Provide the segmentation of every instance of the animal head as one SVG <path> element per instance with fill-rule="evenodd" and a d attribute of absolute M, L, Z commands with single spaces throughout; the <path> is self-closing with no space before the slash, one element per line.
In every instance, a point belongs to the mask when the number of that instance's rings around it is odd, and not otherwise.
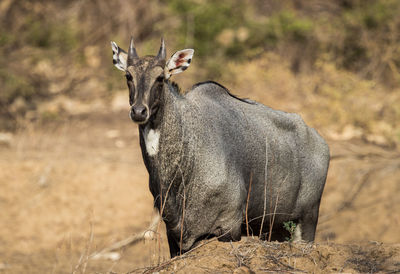
<path fill-rule="evenodd" d="M 166 50 L 164 40 L 161 38 L 161 45 L 159 50 L 157 56 L 149 56 L 139 57 L 134 46 L 133 38 L 131 38 L 129 49 L 127 52 L 120 48 L 115 42 L 111 42 L 113 54 L 113 62 L 116 67 L 124 72 L 129 90 L 129 102 L 131 107 L 130 116 L 133 121 L 139 124 L 146 124 L 157 111 L 161 102 L 161 95 L 164 85 L 172 75 L 182 72 L 188 68 L 191 62 L 194 51 L 193 49 L 186 49 L 178 51 L 172 55 L 172 57 L 166 62 Z"/>

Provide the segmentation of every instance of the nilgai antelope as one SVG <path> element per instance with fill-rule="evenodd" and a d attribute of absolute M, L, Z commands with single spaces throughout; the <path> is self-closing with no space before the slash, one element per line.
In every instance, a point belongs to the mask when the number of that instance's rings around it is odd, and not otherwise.
<path fill-rule="evenodd" d="M 220 241 L 237 241 L 247 233 L 274 240 L 284 240 L 287 232 L 283 227 L 284 222 L 293 221 L 296 225 L 296 238 L 307 241 L 314 241 L 320 202 L 326 179 L 330 156 L 327 144 L 315 130 L 307 126 L 299 115 L 275 110 L 254 101 L 238 98 L 221 85 L 211 81 L 195 84 L 187 93 L 181 93 L 178 85 L 170 81 L 170 77 L 187 69 L 191 62 L 194 49 L 179 50 L 167 61 L 165 44 L 163 38 L 157 56 L 138 57 L 132 38 L 127 53 L 111 41 L 114 65 L 125 73 L 129 91 L 130 117 L 138 126 L 143 160 L 149 173 L 149 187 L 154 199 L 154 204 L 165 222 L 171 257 L 184 253 L 194 247 L 200 240 L 216 236 Z"/>

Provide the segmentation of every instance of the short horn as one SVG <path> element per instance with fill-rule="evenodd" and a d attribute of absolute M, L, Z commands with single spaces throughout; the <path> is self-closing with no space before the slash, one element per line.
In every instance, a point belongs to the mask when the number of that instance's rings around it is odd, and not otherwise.
<path fill-rule="evenodd" d="M 166 52 L 165 43 L 163 38 L 161 38 L 161 45 L 158 53 L 157 58 L 161 60 L 165 60 L 166 58 Z"/>
<path fill-rule="evenodd" d="M 128 61 L 127 59 L 128 66 L 133 64 L 134 59 L 137 59 L 138 57 L 134 44 L 133 39 L 133 37 L 131 37 L 130 44 L 128 52 Z"/>

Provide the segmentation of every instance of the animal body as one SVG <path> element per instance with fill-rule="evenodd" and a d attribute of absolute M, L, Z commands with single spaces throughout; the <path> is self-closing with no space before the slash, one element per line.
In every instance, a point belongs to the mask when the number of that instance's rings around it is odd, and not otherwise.
<path fill-rule="evenodd" d="M 138 57 L 132 38 L 127 53 L 112 41 L 113 62 L 116 67 L 125 72 L 129 91 L 130 117 L 139 127 L 141 149 L 144 162 L 149 174 L 149 185 L 155 204 L 165 222 L 171 257 L 184 253 L 194 247 L 201 240 L 212 236 L 224 241 L 238 241 L 246 233 L 276 240 L 284 240 L 287 233 L 282 224 L 290 220 L 297 224 L 296 237 L 306 241 L 314 241 L 320 202 L 326 179 L 330 156 L 327 144 L 317 132 L 305 124 L 299 115 L 275 110 L 256 102 L 236 97 L 220 84 L 210 81 L 196 84 L 183 95 L 176 84 L 169 80 L 172 75 L 183 71 L 190 65 L 194 51 L 190 49 L 177 51 L 167 62 L 165 44 L 163 39 L 157 56 Z"/>

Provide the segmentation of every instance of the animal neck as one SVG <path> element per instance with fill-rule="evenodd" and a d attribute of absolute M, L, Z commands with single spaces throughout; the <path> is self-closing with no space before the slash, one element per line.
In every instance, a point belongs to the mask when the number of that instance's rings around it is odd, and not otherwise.
<path fill-rule="evenodd" d="M 163 147 L 168 146 L 167 139 L 171 143 L 178 141 L 181 137 L 179 133 L 181 125 L 180 120 L 181 120 L 179 103 L 182 99 L 182 97 L 179 93 L 179 88 L 177 85 L 167 81 L 164 86 L 161 92 L 157 111 L 147 124 L 139 126 L 139 130 L 141 138 L 141 147 L 145 161 L 153 161 L 160 157 L 158 154 L 161 148 L 161 139 L 163 139 Z"/>
<path fill-rule="evenodd" d="M 184 99 L 180 93 L 180 87 L 175 83 L 167 80 L 164 84 L 161 93 L 159 103 L 159 108 L 157 112 L 148 124 L 148 127 L 154 129 L 161 129 L 166 123 L 170 124 L 175 121 L 180 119 L 180 105 Z"/>
<path fill-rule="evenodd" d="M 146 150 L 148 156 L 153 157 L 157 156 L 160 146 L 160 139 L 161 135 L 166 138 L 172 141 L 176 141 L 175 139 L 180 137 L 179 130 L 181 127 L 181 104 L 183 100 L 182 96 L 179 92 L 179 87 L 173 82 L 166 81 L 161 91 L 158 104 L 158 110 L 147 124 L 139 126 L 140 135 L 143 136 L 145 142 L 142 148 Z"/>
<path fill-rule="evenodd" d="M 160 207 L 160 201 L 156 197 L 165 197 L 168 188 L 180 188 L 181 183 L 186 175 L 185 173 L 192 162 L 188 153 L 189 149 L 189 142 L 187 138 L 187 131 L 184 121 L 185 99 L 179 92 L 177 85 L 170 82 L 166 82 L 162 91 L 159 108 L 153 119 L 145 125 L 139 126 L 140 138 L 143 159 L 150 176 L 150 189 L 155 199 L 156 207 Z M 179 193 L 176 189 L 174 193 Z"/>

